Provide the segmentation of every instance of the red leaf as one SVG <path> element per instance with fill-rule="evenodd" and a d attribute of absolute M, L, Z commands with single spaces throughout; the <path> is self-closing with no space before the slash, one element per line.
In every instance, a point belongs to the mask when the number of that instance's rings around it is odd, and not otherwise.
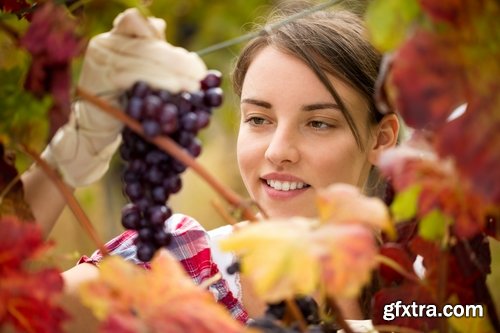
<path fill-rule="evenodd" d="M 463 0 L 442 0 L 438 1 L 432 0 L 419 0 L 421 8 L 433 19 L 437 21 L 442 21 L 450 23 L 454 25 L 458 23 L 460 18 L 461 14 L 463 15 Z M 479 0 L 472 0 L 477 1 Z"/>
<path fill-rule="evenodd" d="M 373 312 L 372 318 L 374 325 L 390 325 L 411 328 L 425 332 L 429 332 L 438 327 L 438 319 L 425 316 L 425 311 L 423 316 L 408 316 L 403 313 L 403 309 L 400 307 L 396 308 L 394 305 L 390 310 L 391 303 L 401 302 L 398 304 L 410 305 L 414 302 L 417 304 L 435 304 L 434 300 L 428 290 L 417 284 L 405 283 L 399 287 L 384 288 L 377 292 L 374 297 Z M 395 315 L 392 321 L 388 314 L 389 314 Z M 386 317 L 384 320 L 384 314 Z"/>
<path fill-rule="evenodd" d="M 69 317 L 58 304 L 59 297 L 63 289 L 63 281 L 60 272 L 54 268 L 48 268 L 36 271 L 29 270 L 28 260 L 35 258 L 48 247 L 43 242 L 39 225 L 23 223 L 13 217 L 0 219 L 0 234 L 2 238 L 0 242 L 0 328 L 5 324 L 11 324 L 21 332 L 54 333 L 62 332 L 62 322 Z"/>
<path fill-rule="evenodd" d="M 405 270 L 410 273 L 413 272 L 413 260 L 405 249 L 401 244 L 393 243 L 385 243 L 380 249 L 380 254 L 387 257 L 391 259 L 397 263 Z M 403 281 L 404 277 L 399 273 L 390 267 L 382 263 L 379 268 L 381 276 L 386 284 L 389 285 L 395 283 L 399 283 Z"/>
<path fill-rule="evenodd" d="M 463 67 L 457 60 L 456 55 L 458 51 L 452 39 L 436 35 L 423 30 L 418 30 L 407 43 L 402 46 L 394 57 L 388 82 L 395 87 L 395 105 L 406 123 L 413 128 L 419 128 L 436 129 L 443 124 L 454 109 L 465 101 L 465 81 L 462 73 Z"/>
<path fill-rule="evenodd" d="M 0 3 L 0 10 L 9 13 L 13 13 L 17 15 L 19 19 L 23 17 L 27 16 L 27 11 L 31 6 L 27 1 L 23 0 L 2 0 Z"/>
<path fill-rule="evenodd" d="M 43 244 L 43 239 L 38 225 L 29 223 L 22 223 L 13 217 L 5 217 L 0 220 L 1 239 L 0 244 L 0 274 L 3 274 L 8 271 L 13 270 L 20 270 L 25 261 L 33 258 L 40 253 L 40 251 L 46 249 L 46 245 Z"/>
<path fill-rule="evenodd" d="M 81 53 L 83 44 L 81 38 L 76 35 L 76 22 L 72 20 L 64 6 L 54 5 L 51 1 L 39 6 L 33 16 L 32 22 L 26 34 L 22 38 L 21 43 L 32 55 L 32 63 L 25 81 L 25 89 L 32 92 L 36 97 L 41 97 L 48 93 L 52 94 L 55 103 L 50 114 L 51 123 L 50 130 L 50 137 L 67 120 L 70 110 L 70 96 L 71 78 L 70 63 L 72 59 Z"/>
<path fill-rule="evenodd" d="M 469 105 L 468 109 L 464 115 L 445 125 L 436 135 L 435 146 L 441 156 L 453 156 L 456 161 L 457 168 L 464 178 L 470 179 L 473 188 L 484 197 L 486 201 L 490 201 L 496 205 L 500 205 L 500 113 L 500 98 L 496 92 L 490 97 Z"/>
<path fill-rule="evenodd" d="M 437 209 L 447 216 L 453 219 L 453 231 L 459 238 L 469 238 L 483 231 L 485 227 L 485 220 L 488 213 L 489 204 L 483 197 L 476 192 L 476 188 L 465 178 L 458 174 L 455 163 L 448 159 L 441 159 L 423 142 L 421 137 L 415 136 L 399 147 L 386 152 L 382 155 L 379 165 L 383 173 L 390 178 L 397 193 L 413 185 L 419 185 L 421 190 L 418 202 L 417 218 L 422 218 L 432 210 Z"/>

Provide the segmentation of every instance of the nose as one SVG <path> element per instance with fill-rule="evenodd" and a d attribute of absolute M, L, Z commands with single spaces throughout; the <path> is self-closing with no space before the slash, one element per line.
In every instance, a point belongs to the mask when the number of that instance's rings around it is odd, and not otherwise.
<path fill-rule="evenodd" d="M 299 160 L 300 156 L 299 150 L 297 144 L 297 137 L 291 128 L 284 126 L 277 126 L 270 139 L 270 141 L 265 153 L 265 158 L 272 163 L 279 166 L 296 163 Z"/>

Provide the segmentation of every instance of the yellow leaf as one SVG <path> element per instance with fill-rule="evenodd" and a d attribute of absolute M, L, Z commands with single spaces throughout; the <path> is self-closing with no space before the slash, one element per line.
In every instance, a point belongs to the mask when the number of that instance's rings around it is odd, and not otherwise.
<path fill-rule="evenodd" d="M 371 198 L 362 194 L 358 188 L 352 185 L 337 183 L 318 191 L 317 203 L 320 220 L 327 223 L 344 224 L 362 224 L 377 229 L 381 229 L 387 232 L 390 237 L 396 233 L 390 217 L 388 209 L 384 202 L 378 198 Z"/>
<path fill-rule="evenodd" d="M 361 289 L 371 279 L 371 272 L 377 264 L 376 257 L 378 251 L 373 233 L 366 227 L 359 225 L 344 225 L 324 224 L 312 233 L 311 240 L 315 247 L 315 251 L 321 266 L 321 277 L 327 294 L 336 297 L 354 297 L 358 296 Z"/>
<path fill-rule="evenodd" d="M 275 302 L 292 297 L 299 294 L 310 294 L 315 291 L 318 285 L 319 271 L 318 263 L 311 250 L 311 243 L 309 239 L 310 231 L 318 223 L 314 220 L 302 218 L 291 218 L 293 219 L 267 221 L 245 225 L 230 236 L 220 242 L 221 249 L 225 251 L 233 251 L 239 256 L 241 261 L 242 273 L 249 277 L 258 296 L 268 302 Z"/>

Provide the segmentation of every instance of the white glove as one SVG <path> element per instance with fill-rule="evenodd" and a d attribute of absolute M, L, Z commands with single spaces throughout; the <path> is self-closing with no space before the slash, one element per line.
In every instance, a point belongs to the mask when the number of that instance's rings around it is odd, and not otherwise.
<path fill-rule="evenodd" d="M 164 20 L 156 18 L 144 18 L 137 9 L 133 8 L 125 11 L 117 16 L 113 24 L 113 29 L 109 32 L 101 34 L 91 39 L 86 52 L 79 82 L 79 87 L 99 96 L 112 105 L 118 106 L 118 97 L 139 80 L 145 81 L 153 87 L 168 90 L 173 93 L 198 90 L 200 86 L 200 82 L 206 75 L 206 66 L 196 53 L 191 53 L 182 48 L 173 46 L 166 42 L 164 34 L 166 24 Z M 84 186 L 98 180 L 108 169 L 109 163 L 121 140 L 122 123 L 116 120 L 88 102 L 80 101 L 75 103 L 69 122 L 58 130 L 49 145 L 41 155 L 45 160 L 60 171 L 66 183 L 74 187 Z"/>

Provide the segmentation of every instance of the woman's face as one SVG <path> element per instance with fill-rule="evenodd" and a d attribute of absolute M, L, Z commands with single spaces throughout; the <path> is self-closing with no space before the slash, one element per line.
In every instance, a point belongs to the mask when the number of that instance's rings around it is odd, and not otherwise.
<path fill-rule="evenodd" d="M 250 65 L 242 87 L 241 102 L 241 119 L 237 149 L 239 167 L 245 185 L 251 196 L 264 210 L 271 217 L 303 216 L 312 217 L 317 216 L 315 191 L 338 181 L 363 187 L 371 165 L 368 161 L 367 155 L 373 139 L 368 133 L 368 104 L 360 94 L 333 76 L 329 77 L 351 114 L 359 130 L 365 150 L 363 153 L 358 146 L 347 122 L 334 99 L 309 67 L 297 58 L 286 54 L 268 46 L 260 51 Z"/>

